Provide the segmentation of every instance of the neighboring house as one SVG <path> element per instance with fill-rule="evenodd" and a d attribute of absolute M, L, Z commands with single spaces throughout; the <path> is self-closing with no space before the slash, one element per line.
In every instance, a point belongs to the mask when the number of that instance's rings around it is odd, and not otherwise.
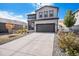
<path fill-rule="evenodd" d="M 73 25 L 79 25 L 79 10 L 76 11 L 72 14 L 74 14 L 76 19 L 76 23 Z"/>
<path fill-rule="evenodd" d="M 73 13 L 75 16 L 76 22 L 73 27 L 72 28 L 71 26 L 72 30 L 79 32 L 79 10 L 78 10 Z"/>
<path fill-rule="evenodd" d="M 63 30 L 67 28 L 66 27 L 64 24 L 64 20 L 59 20 L 58 23 L 58 28 L 59 30 Z"/>
<path fill-rule="evenodd" d="M 11 30 L 15 31 L 19 29 L 23 28 L 24 25 L 26 28 L 26 23 L 21 21 L 12 20 L 3 18 L 0 18 L 0 33 L 9 33 L 7 28 L 6 27 L 7 22 L 8 23 L 12 23 L 14 26 L 15 27 Z M 13 32 L 12 31 L 12 33 L 13 33 Z"/>
<path fill-rule="evenodd" d="M 58 7 L 50 6 L 44 6 L 35 11 L 35 14 L 28 14 L 28 29 L 31 30 L 35 31 L 36 32 L 57 32 L 58 28 L 58 18 L 59 20 L 58 16 L 58 12 L 59 8 Z"/>

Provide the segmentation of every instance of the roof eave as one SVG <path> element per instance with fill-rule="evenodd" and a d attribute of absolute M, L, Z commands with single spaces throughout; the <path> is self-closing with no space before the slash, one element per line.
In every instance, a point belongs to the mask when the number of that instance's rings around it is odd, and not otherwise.
<path fill-rule="evenodd" d="M 74 12 L 72 13 L 74 14 L 78 12 L 79 10 L 79 9 Z"/>
<path fill-rule="evenodd" d="M 44 6 L 40 8 L 35 11 L 36 12 L 45 7 L 49 7 L 56 8 L 59 10 L 59 8 L 58 7 L 50 6 Z"/>

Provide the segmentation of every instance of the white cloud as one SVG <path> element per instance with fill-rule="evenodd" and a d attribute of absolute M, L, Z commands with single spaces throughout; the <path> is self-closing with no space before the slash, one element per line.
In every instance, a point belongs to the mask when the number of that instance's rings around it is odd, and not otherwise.
<path fill-rule="evenodd" d="M 22 22 L 27 22 L 26 19 L 24 19 L 23 15 L 16 15 L 12 12 L 4 11 L 0 11 L 0 18 L 4 18 L 13 20 L 24 21 Z"/>
<path fill-rule="evenodd" d="M 63 21 L 65 19 L 58 19 Z"/>
<path fill-rule="evenodd" d="M 31 14 L 35 14 L 35 11 L 34 11 L 32 12 L 31 13 Z"/>
<path fill-rule="evenodd" d="M 55 5 L 51 3 L 33 3 L 33 4 L 36 8 L 37 9 L 43 6 L 48 5 Z"/>
<path fill-rule="evenodd" d="M 55 5 L 51 3 L 32 3 L 33 6 L 37 9 L 46 5 Z M 26 15 L 29 14 L 35 14 L 35 11 L 33 11 L 29 13 L 26 13 Z"/>

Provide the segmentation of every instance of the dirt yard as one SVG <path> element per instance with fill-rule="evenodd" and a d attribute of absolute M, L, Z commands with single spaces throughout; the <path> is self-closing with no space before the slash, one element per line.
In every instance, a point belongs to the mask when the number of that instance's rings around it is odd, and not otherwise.
<path fill-rule="evenodd" d="M 0 45 L 8 42 L 14 40 L 23 36 L 25 35 L 23 34 L 11 34 L 7 35 L 0 35 Z"/>

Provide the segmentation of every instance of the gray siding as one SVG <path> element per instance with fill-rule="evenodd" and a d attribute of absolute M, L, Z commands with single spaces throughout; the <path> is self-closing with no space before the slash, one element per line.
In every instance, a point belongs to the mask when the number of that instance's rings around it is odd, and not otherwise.
<path fill-rule="evenodd" d="M 34 30 L 34 21 L 33 20 L 31 21 L 32 20 L 28 21 L 28 30 Z"/>
<path fill-rule="evenodd" d="M 57 8 L 45 7 L 36 12 L 36 19 L 45 19 L 46 18 L 46 19 L 49 18 L 54 18 L 58 17 L 58 9 Z M 52 10 L 53 11 L 53 15 L 55 16 L 51 17 L 49 15 L 49 10 Z M 48 11 L 48 17 L 45 17 L 44 16 L 44 11 Z M 41 18 L 39 16 L 39 12 L 43 12 L 42 16 L 43 14 L 43 17 Z"/>

